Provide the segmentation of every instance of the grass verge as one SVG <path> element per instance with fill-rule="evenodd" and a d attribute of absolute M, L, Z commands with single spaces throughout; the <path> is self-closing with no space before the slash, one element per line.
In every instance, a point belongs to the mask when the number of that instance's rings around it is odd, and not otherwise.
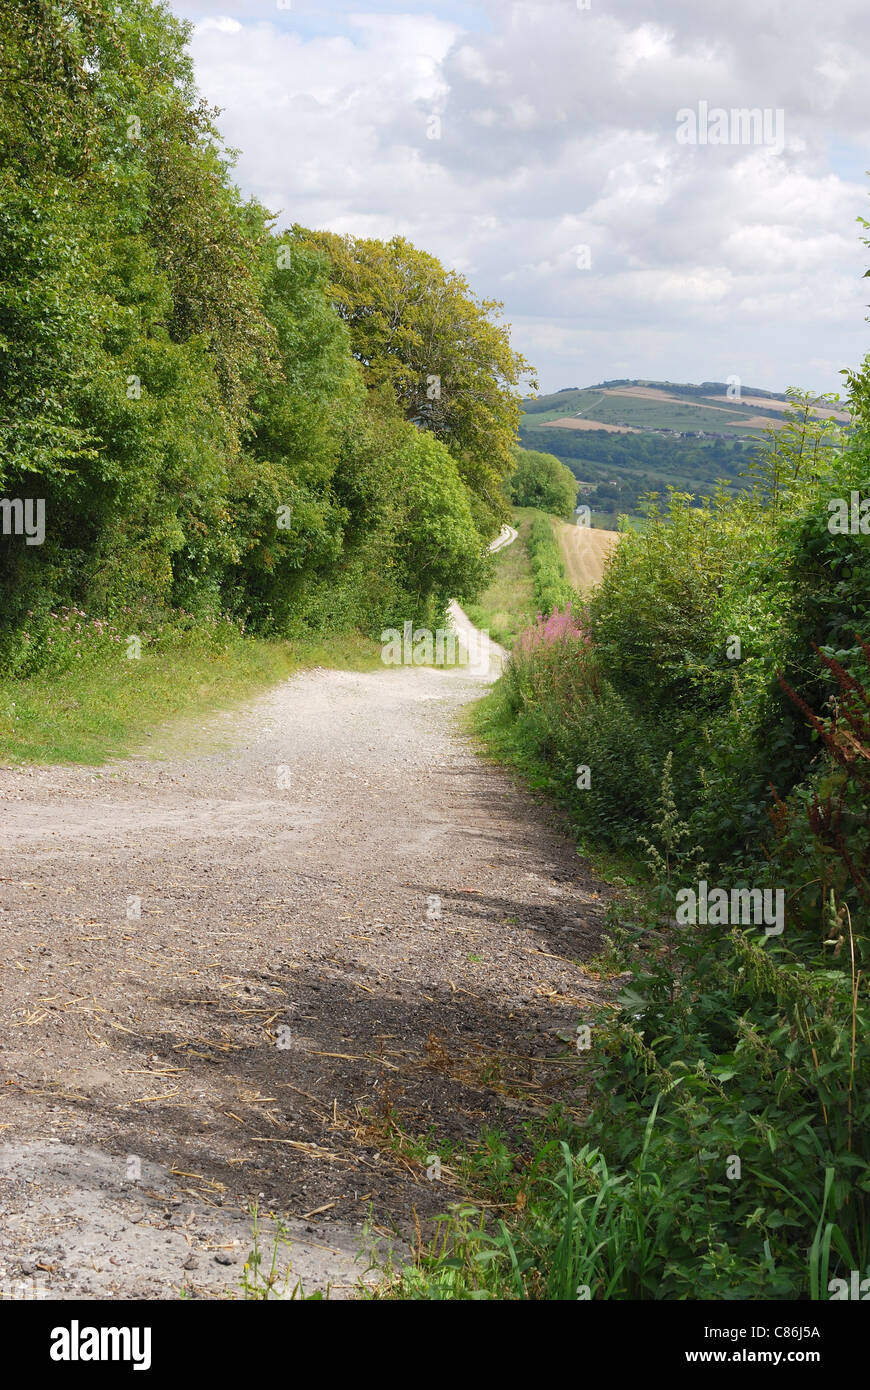
<path fill-rule="evenodd" d="M 124 647 L 103 651 L 61 672 L 43 672 L 18 679 L 0 678 L 0 764 L 100 764 L 114 757 L 128 755 L 165 723 L 235 706 L 306 667 L 323 666 L 354 670 L 374 669 L 379 663 L 379 646 L 357 633 L 290 641 L 271 641 L 243 637 L 230 630 L 217 643 L 196 630 L 170 634 L 154 647 L 143 646 L 139 659 L 127 660 Z"/>
<path fill-rule="evenodd" d="M 479 629 L 488 631 L 491 638 L 507 648 L 511 647 L 519 632 L 534 620 L 535 604 L 533 580 L 527 545 L 530 526 L 537 512 L 533 507 L 516 509 L 513 522 L 518 531 L 518 539 L 495 554 L 495 578 L 475 603 L 467 605 L 466 610 L 471 620 Z"/>
<path fill-rule="evenodd" d="M 538 510 L 532 518 L 528 540 L 528 546 L 534 590 L 535 612 L 547 615 L 557 608 L 564 611 L 567 606 L 578 601 L 578 595 L 569 581 L 568 571 L 560 544 L 556 538 L 554 526 L 558 519 L 547 513 Z"/>

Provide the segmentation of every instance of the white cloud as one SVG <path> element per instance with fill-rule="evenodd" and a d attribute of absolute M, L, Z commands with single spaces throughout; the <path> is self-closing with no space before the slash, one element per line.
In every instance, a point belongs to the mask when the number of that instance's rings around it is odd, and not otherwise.
<path fill-rule="evenodd" d="M 241 150 L 238 182 L 290 221 L 372 236 L 405 235 L 468 275 L 477 293 L 504 298 L 518 348 L 540 365 L 545 390 L 626 374 L 692 379 L 737 371 L 744 381 L 777 388 L 795 382 L 832 390 L 839 366 L 852 365 L 864 351 L 865 254 L 855 222 L 867 203 L 859 169 L 834 167 L 830 150 L 859 150 L 870 126 L 865 95 L 870 83 L 870 15 L 863 0 L 842 0 L 825 12 L 821 34 L 816 0 L 704 0 L 625 1 L 578 11 L 575 0 L 459 0 L 427 4 L 406 0 L 298 0 L 284 13 L 265 0 L 223 0 L 221 13 L 199 0 L 176 0 L 176 9 L 197 21 L 192 47 L 199 86 L 224 111 L 219 121 L 229 143 Z M 745 146 L 680 146 L 675 139 L 676 111 L 704 100 L 712 106 L 783 108 L 787 142 L 782 154 Z M 577 267 L 577 245 L 591 247 L 590 269 Z M 430 139 L 435 115 L 441 119 L 440 138 Z"/>
<path fill-rule="evenodd" d="M 227 34 L 239 33 L 243 27 L 240 22 L 230 17 L 218 17 L 216 18 L 207 18 L 202 21 L 199 27 L 202 32 L 212 31 Z"/>

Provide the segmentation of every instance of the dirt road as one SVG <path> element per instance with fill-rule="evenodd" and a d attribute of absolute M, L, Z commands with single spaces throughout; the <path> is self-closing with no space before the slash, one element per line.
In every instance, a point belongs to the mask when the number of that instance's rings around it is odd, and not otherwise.
<path fill-rule="evenodd" d="M 518 535 L 517 529 L 506 523 L 502 527 L 499 535 L 494 542 L 491 543 L 489 547 L 490 552 L 494 553 L 513 543 L 517 539 Z"/>
<path fill-rule="evenodd" d="M 236 1292 L 249 1241 L 248 1202 L 290 1219 L 294 1268 L 310 1290 L 331 1283 L 333 1296 L 344 1296 L 365 1265 L 354 1263 L 370 1207 L 377 1227 L 406 1237 L 460 1194 L 450 1168 L 427 1178 L 426 1162 L 397 1155 L 391 1141 L 398 1129 L 426 1137 L 422 1150 L 476 1138 L 483 1126 L 510 1127 L 557 1097 L 580 1101 L 576 1052 L 564 1044 L 601 988 L 581 965 L 598 946 L 603 903 L 569 840 L 507 775 L 479 760 L 456 718 L 486 683 L 464 671 L 387 667 L 365 675 L 318 669 L 297 676 L 231 716 L 219 715 L 178 744 L 102 768 L 0 769 L 0 918 L 3 1027 L 0 1052 L 0 1295 L 34 1280 L 42 1297 L 175 1297 L 183 1285 L 197 1297 Z"/>

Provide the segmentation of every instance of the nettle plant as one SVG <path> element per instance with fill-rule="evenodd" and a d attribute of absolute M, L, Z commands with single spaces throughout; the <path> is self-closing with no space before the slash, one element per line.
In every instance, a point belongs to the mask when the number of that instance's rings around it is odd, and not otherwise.
<path fill-rule="evenodd" d="M 787 803 L 776 796 L 771 816 L 776 836 L 778 857 L 793 873 L 808 863 L 812 870 L 793 897 L 796 920 L 825 927 L 825 943 L 838 958 L 844 946 L 846 926 L 855 928 L 859 965 L 867 965 L 863 930 L 870 908 L 870 644 L 856 634 L 855 674 L 850 673 L 834 655 L 816 648 L 819 660 L 836 684 L 836 693 L 828 700 L 829 715 L 817 715 L 782 677 L 781 686 L 806 719 L 822 747 L 812 778 L 796 790 Z"/>
<path fill-rule="evenodd" d="M 773 807 L 777 838 L 769 864 L 759 863 L 757 875 L 787 885 L 789 913 L 785 934 L 771 942 L 751 930 L 668 923 L 675 880 L 701 871 L 686 825 L 679 818 L 671 784 L 671 757 L 666 759 L 653 838 L 643 840 L 655 884 L 644 929 L 633 933 L 632 976 L 619 997 L 620 1013 L 601 1016 L 593 1067 L 596 1104 L 584 1132 L 624 1181 L 619 1200 L 630 1203 L 640 1223 L 637 1259 L 621 1254 L 617 1297 L 826 1297 L 830 1278 L 867 1268 L 870 1260 L 870 1016 L 866 978 L 870 780 L 870 680 L 860 680 L 820 653 L 839 690 L 828 717 L 817 716 L 792 693 L 823 745 L 812 781 Z M 609 1285 L 615 1267 L 604 1250 L 593 1275 L 600 1296 Z M 858 643 L 870 671 L 870 645 Z"/>

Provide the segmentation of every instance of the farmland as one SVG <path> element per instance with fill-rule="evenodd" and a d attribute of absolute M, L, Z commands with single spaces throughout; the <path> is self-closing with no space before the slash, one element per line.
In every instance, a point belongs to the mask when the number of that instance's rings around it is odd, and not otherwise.
<path fill-rule="evenodd" d="M 707 382 L 697 385 L 635 380 L 603 383 L 586 388 L 571 388 L 524 401 L 520 435 L 525 447 L 552 453 L 570 467 L 580 481 L 582 496 L 594 510 L 597 524 L 614 530 L 619 514 L 638 515 L 645 492 L 665 494 L 669 488 L 690 493 L 698 500 L 713 493 L 723 479 L 733 491 L 744 490 L 747 471 L 767 433 L 782 428 L 789 397 L 752 386 L 741 387 L 739 396 L 729 394 L 728 383 Z M 848 417 L 834 402 L 823 402 L 818 412 L 845 424 Z"/>

